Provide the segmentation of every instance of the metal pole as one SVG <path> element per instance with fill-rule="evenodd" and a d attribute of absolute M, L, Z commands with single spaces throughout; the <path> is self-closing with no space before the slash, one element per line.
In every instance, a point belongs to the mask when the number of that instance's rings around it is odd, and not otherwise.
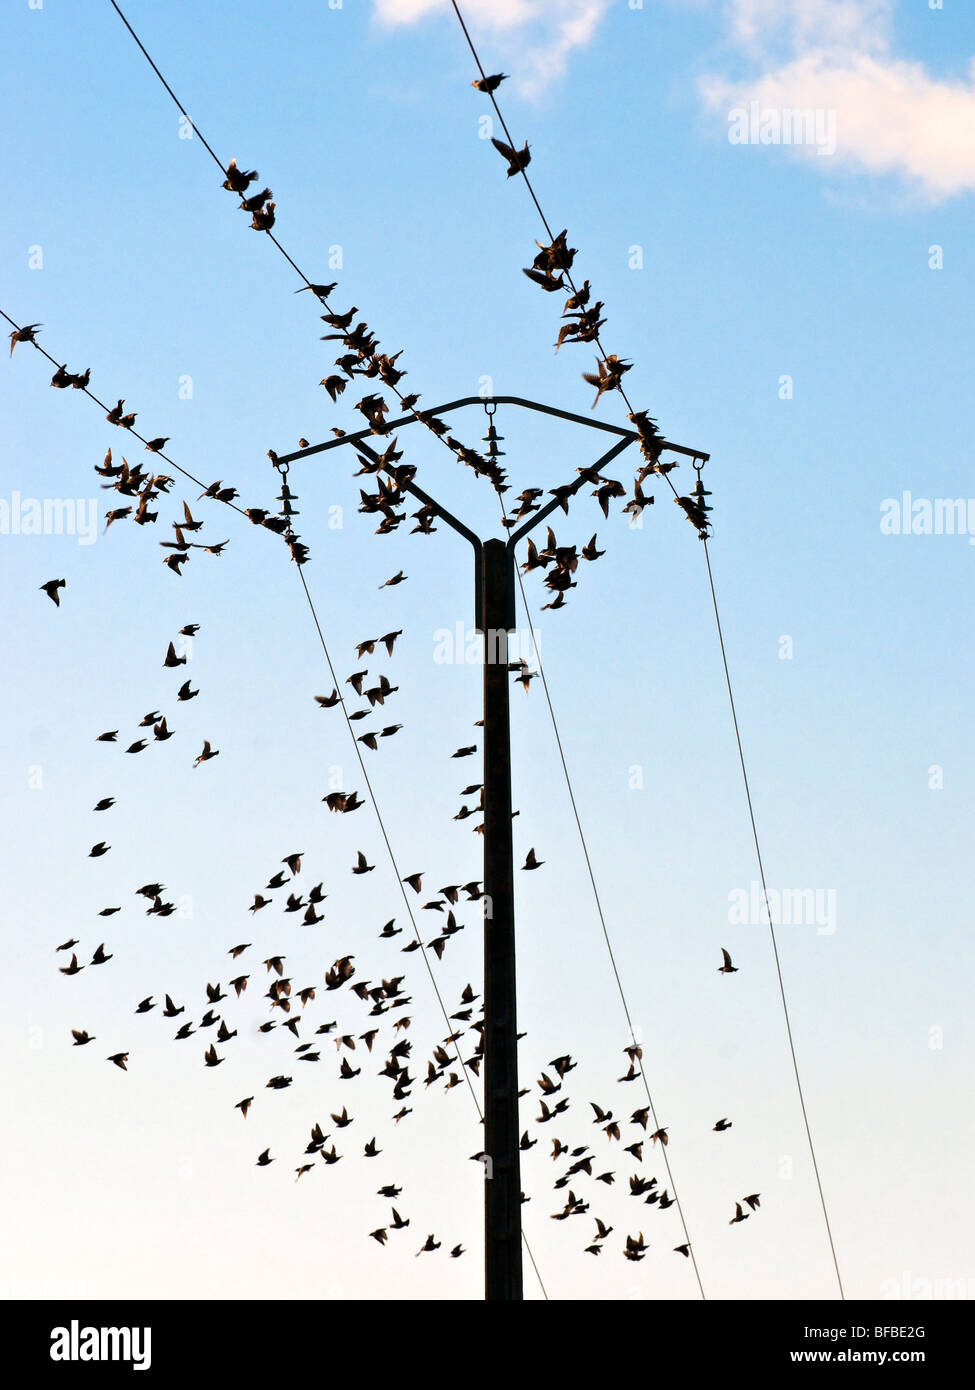
<path fill-rule="evenodd" d="M 485 1300 L 521 1300 L 523 1296 L 521 1249 L 521 1195 L 518 1096 L 516 994 L 509 703 L 508 632 L 514 625 L 514 556 L 504 541 L 492 538 L 482 544 L 482 578 L 484 654 L 484 1009 L 485 1031 L 484 1080 L 485 1141 Z"/>

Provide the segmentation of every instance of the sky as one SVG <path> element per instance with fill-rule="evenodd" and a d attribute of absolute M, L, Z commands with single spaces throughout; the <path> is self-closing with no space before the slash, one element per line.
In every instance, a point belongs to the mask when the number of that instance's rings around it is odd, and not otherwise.
<path fill-rule="evenodd" d="M 109 404 L 123 396 L 145 438 L 164 435 L 175 483 L 153 527 L 103 520 L 114 501 L 93 467 L 147 456 L 80 391 L 51 392 L 52 364 L 21 343 L 0 371 L 0 557 L 4 588 L 3 779 L 7 1001 L 2 1017 L 4 1298 L 476 1299 L 482 1296 L 481 1134 L 469 1086 L 416 1085 L 400 1124 L 378 1071 L 395 1036 L 386 1016 L 374 1052 L 342 1050 L 362 1074 L 346 1082 L 328 1036 L 317 1065 L 299 1067 L 289 1031 L 261 1033 L 272 954 L 317 995 L 298 1015 L 303 1043 L 321 1021 L 360 1036 L 368 1011 L 349 989 L 326 991 L 324 971 L 350 953 L 360 981 L 405 974 L 415 1077 L 446 1030 L 424 962 L 399 950 L 411 933 L 406 896 L 427 942 L 441 927 L 437 888 L 482 877 L 480 837 L 454 816 L 481 760 L 450 755 L 482 740 L 469 547 L 449 530 L 376 536 L 345 448 L 295 461 L 290 474 L 308 565 L 177 473 L 236 486 L 243 505 L 276 509 L 280 481 L 267 458 L 362 427 L 356 383 L 333 405 L 319 383 L 335 368 L 316 301 L 268 238 L 254 234 L 197 137 L 274 189 L 276 236 L 309 280 L 339 283 L 329 307 L 364 317 L 427 407 L 467 396 L 516 395 L 621 427 L 628 421 L 618 393 L 593 401 L 591 348 L 555 342 L 561 302 L 524 278 L 545 232 L 526 190 L 490 146 L 492 110 L 451 7 L 436 0 L 127 3 L 125 13 L 196 125 L 191 134 L 107 0 L 13 0 L 0 10 L 7 214 L 0 232 L 1 308 Z M 800 1073 L 840 1270 L 848 1298 L 972 1297 L 972 1215 L 970 839 L 974 793 L 969 599 L 975 520 L 970 477 L 975 69 L 975 17 L 967 5 L 916 0 L 469 0 L 463 8 L 486 71 L 509 74 L 497 97 L 553 231 L 568 228 L 575 279 L 605 303 L 602 346 L 632 364 L 623 383 L 669 441 L 709 454 L 710 555 L 767 881 L 793 911 L 776 932 Z M 671 1168 L 647 1135 L 642 1163 L 625 1151 L 644 1092 L 624 1082 L 626 1025 L 540 679 L 511 691 L 515 863 L 534 848 L 542 868 L 516 874 L 519 1016 L 527 1238 L 526 1298 L 699 1300 L 676 1208 L 638 1207 L 626 1180 L 635 1171 L 677 1192 L 707 1299 L 831 1299 L 837 1286 L 795 1084 L 701 544 L 660 477 L 639 526 L 583 493 L 553 522 L 559 543 L 604 548 L 555 612 L 536 569 L 512 641 L 542 660 L 588 851 Z M 581 425 L 501 405 L 494 417 L 513 491 L 571 482 L 610 442 Z M 364 665 L 401 687 L 379 713 L 404 727 L 362 754 L 398 871 L 393 867 L 342 711 L 317 707 L 333 683 L 301 581 L 304 576 L 339 684 Z M 483 537 L 499 534 L 497 496 L 417 424 L 397 435 L 418 482 Z M 237 1032 L 214 1069 L 202 1063 L 213 1029 L 176 1044 L 160 1004 L 167 991 L 198 1026 L 210 984 L 247 971 L 248 989 L 216 1006 Z M 482 993 L 481 916 L 461 898 L 458 933 L 429 968 L 452 1013 L 466 984 Z M 560 1222 L 551 1139 L 590 1148 L 613 1185 L 573 1178 L 590 1211 Z M 180 578 L 160 562 L 185 498 L 223 554 L 196 553 Z M 537 1078 L 567 1052 L 569 1112 L 539 1126 Z M 345 1160 L 295 1177 L 316 1121 Z M 295 850 L 302 872 L 257 915 L 247 906 Z M 284 896 L 324 882 L 317 926 L 283 913 Z M 144 714 L 159 710 L 175 736 L 126 757 Z M 455 436 L 480 449 L 488 420 L 479 406 L 449 416 Z M 137 887 L 159 881 L 177 912 L 147 917 Z M 354 816 L 330 815 L 322 796 L 356 788 L 367 804 Z M 356 657 L 356 642 L 401 628 L 394 652 Z M 185 668 L 163 669 L 167 644 L 193 623 Z M 590 1101 L 625 1120 L 619 1144 L 594 1126 Z M 389 1182 L 410 1228 L 370 1240 L 390 1219 Z M 596 1215 L 615 1228 L 598 1258 L 586 1252 Z M 735 1201 L 757 1191 L 762 1206 L 734 1226 Z M 622 1259 L 626 1234 L 649 1243 L 644 1261 Z M 632 449 L 609 472 L 631 488 Z M 59 974 L 72 937 L 83 972 Z M 670 478 L 686 494 L 694 481 L 686 459 Z M 38 586 L 65 577 L 57 608 Z M 423 871 L 418 897 L 396 879 Z M 205 738 L 220 756 L 193 766 Z M 361 849 L 375 872 L 349 874 Z M 176 701 L 187 673 L 199 698 Z M 429 1231 L 442 1248 L 415 1258 Z"/>

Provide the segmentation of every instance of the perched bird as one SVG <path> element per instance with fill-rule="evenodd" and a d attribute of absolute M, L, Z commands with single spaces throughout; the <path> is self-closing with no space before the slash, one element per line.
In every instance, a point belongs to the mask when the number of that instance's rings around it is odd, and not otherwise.
<path fill-rule="evenodd" d="M 59 589 L 66 587 L 66 581 L 62 578 L 47 581 L 39 587 L 42 591 L 46 592 L 48 596 L 56 606 L 60 606 L 60 596 L 58 592 Z"/>
<path fill-rule="evenodd" d="M 480 92 L 487 94 L 493 93 L 507 77 L 508 75 L 499 73 L 474 80 L 471 85 Z"/>
<path fill-rule="evenodd" d="M 738 968 L 733 966 L 731 957 L 726 949 L 722 947 L 723 965 L 718 968 L 718 973 L 737 973 Z"/>
<path fill-rule="evenodd" d="M 171 437 L 157 437 L 146 443 L 145 448 L 147 451 L 158 452 L 162 450 Z"/>
<path fill-rule="evenodd" d="M 242 194 L 251 182 L 255 181 L 258 176 L 257 171 L 244 171 L 238 168 L 236 161 L 233 157 L 225 170 L 227 177 L 222 187 L 237 194 Z"/>
<path fill-rule="evenodd" d="M 511 178 L 526 169 L 531 159 L 527 140 L 522 150 L 517 151 L 498 139 L 493 138 L 492 143 L 495 148 L 508 163 L 507 177 Z"/>
<path fill-rule="evenodd" d="M 43 326 L 40 324 L 31 324 L 18 329 L 14 329 L 10 334 L 10 355 L 12 356 L 14 348 L 17 343 L 31 342 L 35 342 L 35 333 Z"/>

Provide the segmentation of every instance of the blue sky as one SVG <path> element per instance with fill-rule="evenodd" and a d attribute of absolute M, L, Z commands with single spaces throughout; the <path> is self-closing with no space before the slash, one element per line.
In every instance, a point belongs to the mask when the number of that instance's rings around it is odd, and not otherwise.
<path fill-rule="evenodd" d="M 625 386 L 669 439 L 709 452 L 714 530 L 710 548 L 769 887 L 819 892 L 832 918 L 780 927 L 779 942 L 802 1075 L 841 1271 L 852 1298 L 975 1279 L 966 1209 L 973 1127 L 959 1105 L 972 1056 L 969 874 L 972 785 L 969 534 L 884 534 L 884 500 L 970 498 L 974 18 L 965 6 L 826 0 L 537 4 L 507 0 L 467 11 L 487 70 L 512 74 L 498 95 L 549 219 L 579 250 L 572 272 L 606 302 L 603 346 L 634 362 Z M 179 580 L 159 562 L 175 504 L 200 492 L 178 480 L 155 528 L 99 524 L 97 538 L 0 530 L 9 667 L 3 698 L 8 994 L 1 1035 L 8 1068 L 3 1196 L 6 1296 L 479 1298 L 481 1140 L 468 1088 L 416 1087 L 414 1113 L 394 1127 L 378 1047 L 355 1080 L 339 1083 L 331 1042 L 286 1092 L 263 1087 L 295 1057 L 286 1031 L 262 1036 L 264 955 L 283 950 L 296 985 L 319 984 L 301 1040 L 320 1018 L 363 1030 L 359 1000 L 322 991 L 324 969 L 351 951 L 363 979 L 407 972 L 416 1076 L 445 1030 L 425 970 L 377 932 L 405 911 L 372 809 L 332 817 L 320 799 L 334 785 L 364 789 L 345 722 L 312 700 L 332 687 L 296 569 L 275 537 L 213 507 L 206 536 L 231 541 L 222 557 L 196 556 Z M 795 1094 L 767 926 L 732 921 L 732 903 L 757 877 L 701 546 L 662 481 L 639 529 L 582 495 L 556 535 L 607 549 L 557 613 L 535 573 L 525 585 L 599 889 L 704 1288 L 709 1298 L 829 1298 L 836 1286 Z M 208 141 L 273 188 L 280 241 L 313 281 L 339 280 L 333 307 L 357 306 L 427 406 L 490 389 L 589 415 L 591 351 L 553 351 L 560 306 L 521 275 L 543 233 L 526 192 L 483 137 L 488 105 L 453 15 L 431 0 L 222 6 L 131 1 L 125 12 Z M 193 476 L 233 483 L 247 505 L 271 506 L 279 486 L 265 455 L 359 427 L 354 387 L 333 407 L 318 383 L 333 368 L 315 302 L 266 238 L 255 235 L 107 2 L 15 4 L 0 13 L 8 197 L 0 306 L 111 403 L 120 396 Z M 589 1100 L 626 1114 L 643 1102 L 620 1084 L 626 1033 L 542 691 L 512 689 L 516 856 L 534 846 L 545 867 L 516 877 L 525 1126 L 541 1141 L 525 1157 L 525 1227 L 551 1299 L 696 1298 L 675 1210 L 639 1209 L 625 1188 L 632 1170 L 667 1181 L 651 1145 L 641 1169 L 590 1124 Z M 479 764 L 449 754 L 479 739 L 480 669 L 436 660 L 440 632 L 473 625 L 469 550 L 455 535 L 376 537 L 341 449 L 293 466 L 308 582 L 340 680 L 367 662 L 402 687 L 385 709 L 404 729 L 364 755 L 401 874 L 423 869 L 425 889 L 479 877 L 480 839 L 452 818 Z M 51 365 L 21 344 L 1 372 L 3 520 L 25 499 L 108 502 L 92 469 L 105 455 L 146 457 L 80 393 L 50 391 Z M 514 488 L 558 486 L 607 446 L 597 433 L 501 406 L 496 418 Z M 616 1185 L 583 1183 L 591 1213 L 562 1223 L 535 1078 L 561 1052 L 578 1058 L 562 1140 L 591 1145 Z M 177 1046 L 159 1011 L 134 1018 L 137 1001 L 169 992 L 197 1021 L 236 941 L 255 943 L 224 1066 L 203 1068 L 204 1035 Z M 497 534 L 495 497 L 417 425 L 399 435 L 419 482 L 484 535 Z M 731 113 L 818 109 L 836 149 L 730 142 Z M 324 880 L 326 922 L 304 929 L 275 904 L 252 919 L 245 909 L 286 853 L 306 852 L 296 891 Z M 472 903 L 435 973 L 452 1010 L 468 980 L 481 992 L 480 920 Z M 312 1125 L 346 1103 L 356 1122 L 334 1135 L 346 1162 L 293 1179 Z M 161 669 L 167 643 L 189 622 L 201 624 L 186 669 L 200 698 L 176 704 L 183 673 Z M 177 736 L 128 759 L 122 742 L 150 709 L 164 709 Z M 381 1247 L 367 1235 L 390 1216 L 375 1188 L 395 1180 L 410 1227 Z M 82 964 L 102 939 L 114 960 L 65 979 L 53 947 L 73 935 Z M 173 918 L 147 918 L 133 889 L 156 879 L 181 906 Z M 395 655 L 354 659 L 356 641 L 402 627 Z M 475 409 L 450 418 L 456 435 L 477 448 L 488 421 Z M 584 1252 L 596 1214 L 616 1228 L 599 1260 Z M 642 1230 L 652 1249 L 639 1266 L 620 1257 L 624 1235 Z M 730 1228 L 736 1198 L 759 1190 L 763 1206 Z M 360 848 L 377 870 L 360 881 L 348 872 Z M 592 418 L 627 423 L 614 396 Z M 60 609 L 37 588 L 65 576 Z M 71 1049 L 72 1027 L 95 1034 L 91 1047 Z M 204 737 L 221 756 L 193 769 Z M 414 1259 L 429 1230 L 444 1247 Z M 740 973 L 716 973 L 726 945 Z M 384 1154 L 356 1157 L 374 1133 Z M 104 1058 L 128 1049 L 127 1075 Z"/>

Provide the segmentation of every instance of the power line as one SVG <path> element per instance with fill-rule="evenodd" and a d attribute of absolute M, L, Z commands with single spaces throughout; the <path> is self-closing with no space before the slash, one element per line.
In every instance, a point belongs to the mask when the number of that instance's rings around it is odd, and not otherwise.
<path fill-rule="evenodd" d="M 555 240 L 555 236 L 530 179 L 524 167 L 519 167 L 519 171 L 551 244 Z M 482 79 L 486 80 L 488 76 L 456 0 L 451 0 L 451 4 Z M 489 98 L 512 150 L 517 148 L 493 90 L 486 93 Z M 607 354 L 603 348 L 597 331 L 593 339 L 602 361 L 608 366 Z M 565 268 L 563 272 L 574 296 L 579 293 L 569 268 Z M 617 387 L 631 415 L 633 414 L 633 407 L 620 380 Z"/>
<path fill-rule="evenodd" d="M 811 1131 L 798 1065 L 776 937 L 769 902 L 765 874 L 733 693 L 706 537 L 704 537 L 704 549 L 709 584 L 726 684 L 732 716 L 739 759 L 743 780 L 749 818 L 763 892 L 763 899 L 768 922 L 789 1047 L 799 1100 L 833 1263 L 839 1288 L 841 1300 L 846 1300 Z"/>
<path fill-rule="evenodd" d="M 227 175 L 227 169 L 188 113 L 115 0 L 108 0 L 180 113 L 190 124 L 192 130 L 222 173 Z M 304 283 L 304 287 L 310 289 L 331 314 L 327 296 L 318 292 L 314 284 L 305 274 L 269 227 L 261 229 Z M 474 454 L 456 441 L 450 442 L 424 417 L 425 413 L 411 406 L 410 410 L 417 420 L 424 424 L 454 456 L 466 462 L 459 451 Z M 384 385 L 393 391 L 401 403 L 406 399 L 405 394 L 399 391 L 395 381 L 390 381 L 383 377 Z M 374 350 L 369 356 L 374 365 L 378 359 Z"/>

